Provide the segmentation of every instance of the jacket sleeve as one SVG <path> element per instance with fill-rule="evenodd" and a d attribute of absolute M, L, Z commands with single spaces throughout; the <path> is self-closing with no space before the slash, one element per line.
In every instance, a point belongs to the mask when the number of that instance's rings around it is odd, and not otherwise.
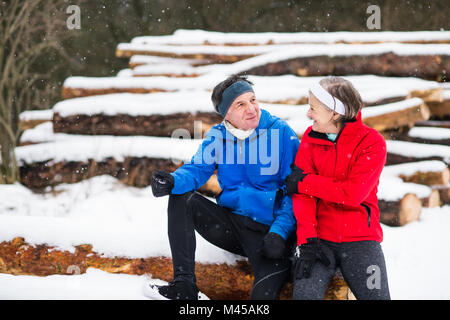
<path fill-rule="evenodd" d="M 302 193 L 300 194 L 294 194 L 292 199 L 293 201 L 293 208 L 297 223 L 297 244 L 300 245 L 306 243 L 308 238 L 317 238 L 317 220 L 316 216 L 317 208 L 317 201 L 318 199 L 313 196 Z M 306 172 L 312 174 L 318 173 L 317 172 L 312 161 L 312 155 L 310 151 L 308 143 L 302 141 L 296 156 L 295 164 Z"/>
<path fill-rule="evenodd" d="M 345 180 L 338 180 L 333 177 L 326 177 L 315 174 L 308 174 L 298 186 L 299 192 L 332 202 L 352 206 L 358 206 L 362 203 L 377 184 L 383 168 L 386 162 L 386 157 L 387 153 L 385 140 L 381 137 L 378 139 L 363 146 L 360 153 L 353 164 L 347 177 Z"/>
<path fill-rule="evenodd" d="M 284 196 L 278 203 L 274 204 L 274 219 L 269 232 L 274 232 L 287 239 L 291 233 L 295 230 L 296 223 L 293 211 L 292 198 L 289 196 Z M 299 142 L 297 134 L 286 124 L 285 124 L 282 135 L 279 140 L 282 147 L 282 151 L 280 165 L 280 173 L 281 185 L 284 185 L 284 180 L 291 172 L 290 166 L 294 162 L 297 151 L 299 147 Z"/>
<path fill-rule="evenodd" d="M 174 186 L 171 193 L 174 194 L 183 194 L 197 189 L 203 186 L 213 174 L 217 166 L 217 158 L 215 153 L 216 149 L 221 147 L 220 139 L 215 139 L 214 136 L 207 136 L 199 147 L 196 153 L 191 159 L 189 163 L 186 163 L 171 174 L 174 178 Z"/>

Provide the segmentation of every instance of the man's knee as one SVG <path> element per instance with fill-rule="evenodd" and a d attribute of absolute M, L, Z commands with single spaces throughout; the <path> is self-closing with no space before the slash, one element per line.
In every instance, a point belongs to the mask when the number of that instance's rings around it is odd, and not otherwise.
<path fill-rule="evenodd" d="M 169 195 L 168 209 L 169 213 L 174 213 L 183 212 L 187 209 L 191 207 L 194 203 L 195 196 L 195 192 L 191 191 L 193 192 L 189 192 L 182 194 L 173 194 Z"/>

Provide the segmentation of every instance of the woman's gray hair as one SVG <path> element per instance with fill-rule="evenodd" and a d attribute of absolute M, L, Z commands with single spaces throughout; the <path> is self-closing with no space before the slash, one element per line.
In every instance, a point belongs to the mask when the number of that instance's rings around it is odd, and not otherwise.
<path fill-rule="evenodd" d="M 319 83 L 323 88 L 333 96 L 337 98 L 344 104 L 345 108 L 345 116 L 341 116 L 336 122 L 345 122 L 352 119 L 356 117 L 362 108 L 363 104 L 361 97 L 358 91 L 356 90 L 351 82 L 341 77 L 333 76 L 329 76 L 322 79 Z"/>

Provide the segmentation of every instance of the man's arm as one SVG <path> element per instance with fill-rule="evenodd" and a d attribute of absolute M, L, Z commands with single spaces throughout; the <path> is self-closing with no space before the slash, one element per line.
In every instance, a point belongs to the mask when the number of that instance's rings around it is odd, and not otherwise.
<path fill-rule="evenodd" d="M 274 205 L 274 221 L 272 224 L 269 232 L 274 232 L 287 239 L 292 232 L 294 231 L 296 224 L 295 218 L 293 212 L 293 205 L 291 196 L 284 195 L 279 202 Z M 296 133 L 286 124 L 285 124 L 279 141 L 282 148 L 282 153 L 280 157 L 280 176 L 283 185 L 285 179 L 291 172 L 290 166 L 294 161 L 300 144 Z"/>
<path fill-rule="evenodd" d="M 213 174 L 217 167 L 216 152 L 222 152 L 221 143 L 214 136 L 208 135 L 199 147 L 196 153 L 192 158 L 190 162 L 186 163 L 171 174 L 174 179 L 174 186 L 171 193 L 174 194 L 181 194 L 195 190 L 203 186 Z"/>

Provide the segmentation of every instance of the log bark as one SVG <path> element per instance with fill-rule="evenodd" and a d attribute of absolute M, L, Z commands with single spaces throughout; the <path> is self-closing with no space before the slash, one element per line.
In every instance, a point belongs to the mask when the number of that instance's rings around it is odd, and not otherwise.
<path fill-rule="evenodd" d="M 448 185 L 439 185 L 431 186 L 431 188 L 439 193 L 440 203 L 440 205 L 445 205 L 450 203 L 450 184 L 446 184 Z"/>
<path fill-rule="evenodd" d="M 209 61 L 214 64 L 215 63 L 221 64 L 231 63 L 247 59 L 256 56 L 256 54 L 245 54 L 227 55 L 219 54 L 197 53 L 192 53 L 186 54 L 188 53 L 164 52 L 148 50 L 142 50 L 122 49 L 116 48 L 116 57 L 121 58 L 129 58 L 134 55 L 147 55 L 160 57 L 177 58 L 186 59 L 205 60 Z"/>
<path fill-rule="evenodd" d="M 134 259 L 119 257 L 105 257 L 92 250 L 92 245 L 84 244 L 76 246 L 75 252 L 61 251 L 45 244 L 33 245 L 26 242 L 24 238 L 18 237 L 8 241 L 0 242 L 0 273 L 5 273 L 17 275 L 31 275 L 44 276 L 57 274 L 64 275 L 72 274 L 73 266 L 77 267 L 81 273 L 85 273 L 88 268 L 96 268 L 107 272 L 134 275 L 151 275 L 153 279 L 159 279 L 169 282 L 173 278 L 172 260 L 167 257 L 149 257 Z M 254 278 L 249 264 L 245 259 L 235 265 L 221 264 L 208 264 L 196 263 L 197 284 L 201 292 L 205 293 L 210 299 L 233 300 L 244 300 L 249 299 Z M 326 292 L 325 299 L 333 300 L 337 299 L 342 300 L 348 299 L 348 287 L 343 279 L 341 274 L 337 273 L 331 282 Z M 292 283 L 288 283 L 282 291 L 280 299 L 292 299 Z"/>
<path fill-rule="evenodd" d="M 405 225 L 410 222 L 419 220 L 422 204 L 421 200 L 414 194 L 406 194 L 401 200 L 397 201 L 391 201 L 379 200 L 380 218 L 380 222 L 387 225 L 394 226 L 401 226 Z"/>
<path fill-rule="evenodd" d="M 210 113 L 198 112 L 194 114 L 188 113 L 177 113 L 166 115 L 134 116 L 123 114 L 119 114 L 112 116 L 100 114 L 94 115 L 74 115 L 65 117 L 61 117 L 58 113 L 55 113 L 53 119 L 53 128 L 54 132 L 74 134 L 95 135 L 116 135 L 120 136 L 139 135 L 167 137 L 171 137 L 174 130 L 182 128 L 188 130 L 192 137 L 194 134 L 194 121 L 202 121 L 202 135 L 214 125 L 222 121 L 221 116 L 212 112 Z"/>
<path fill-rule="evenodd" d="M 301 57 L 267 64 L 249 69 L 241 72 L 246 74 L 271 76 L 278 75 L 291 74 L 301 76 L 325 76 L 331 74 L 339 76 L 371 74 L 383 76 L 416 77 L 437 81 L 441 80 L 444 74 L 450 72 L 450 56 L 444 55 L 418 55 L 400 56 L 393 53 L 384 53 L 386 54 L 373 55 L 335 56 L 336 57 L 324 56 Z"/>

